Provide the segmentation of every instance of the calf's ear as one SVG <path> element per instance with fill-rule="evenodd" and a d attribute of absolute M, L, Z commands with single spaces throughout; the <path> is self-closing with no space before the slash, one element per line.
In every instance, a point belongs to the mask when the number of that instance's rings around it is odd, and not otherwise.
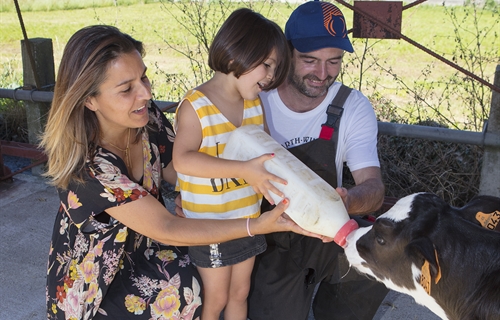
<path fill-rule="evenodd" d="M 441 275 L 437 252 L 436 248 L 430 239 L 426 237 L 420 237 L 409 242 L 405 249 L 406 254 L 411 260 L 414 264 L 415 263 L 420 269 L 426 261 L 429 263 L 431 277 L 434 279 L 436 284 Z"/>
<path fill-rule="evenodd" d="M 467 204 L 461 208 L 457 208 L 458 214 L 465 219 L 475 224 L 491 230 L 495 230 L 500 231 L 500 198 L 492 196 L 483 195 L 475 197 Z"/>
<path fill-rule="evenodd" d="M 375 221 L 373 228 L 379 233 L 385 236 L 389 235 L 393 233 L 396 227 L 396 226 L 395 222 L 391 219 L 384 218 L 380 218 Z"/>

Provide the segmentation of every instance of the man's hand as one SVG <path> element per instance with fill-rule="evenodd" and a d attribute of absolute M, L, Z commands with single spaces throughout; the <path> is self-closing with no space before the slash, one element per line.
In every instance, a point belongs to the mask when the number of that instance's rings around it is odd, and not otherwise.
<path fill-rule="evenodd" d="M 348 199 L 348 195 L 349 191 L 346 188 L 342 187 L 338 187 L 335 189 L 342 199 L 343 202 L 347 210 L 348 206 L 348 202 L 347 204 Z"/>
<path fill-rule="evenodd" d="M 356 185 L 348 190 L 344 188 L 336 188 L 336 190 L 342 198 L 347 211 L 350 215 L 362 215 L 371 213 L 379 209 L 383 203 L 385 191 L 385 187 L 382 181 L 380 168 L 376 167 L 369 167 L 361 169 L 352 172 L 353 177 Z"/>

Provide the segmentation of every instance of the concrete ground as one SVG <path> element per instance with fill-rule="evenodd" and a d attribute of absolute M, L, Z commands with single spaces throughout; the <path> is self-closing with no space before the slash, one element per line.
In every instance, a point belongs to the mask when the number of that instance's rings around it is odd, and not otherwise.
<path fill-rule="evenodd" d="M 45 319 L 45 289 L 47 257 L 53 225 L 59 202 L 55 188 L 47 185 L 45 179 L 28 173 L 16 174 L 13 182 L 0 182 L 0 300 L 2 304 L 0 311 L 0 320 L 16 320 Z M 381 305 L 374 319 L 379 320 L 435 320 L 439 319 L 427 309 L 416 304 L 411 297 L 391 291 Z M 308 320 L 315 320 L 312 314 Z"/>

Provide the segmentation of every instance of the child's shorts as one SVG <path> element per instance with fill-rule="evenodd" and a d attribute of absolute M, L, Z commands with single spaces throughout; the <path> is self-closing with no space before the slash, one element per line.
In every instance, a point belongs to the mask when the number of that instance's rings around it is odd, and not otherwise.
<path fill-rule="evenodd" d="M 257 236 L 237 239 L 221 243 L 199 246 L 189 246 L 189 254 L 191 262 L 198 267 L 207 268 L 215 268 L 233 265 L 244 261 L 265 251 L 267 247 L 265 236 L 261 235 L 255 235 Z"/>

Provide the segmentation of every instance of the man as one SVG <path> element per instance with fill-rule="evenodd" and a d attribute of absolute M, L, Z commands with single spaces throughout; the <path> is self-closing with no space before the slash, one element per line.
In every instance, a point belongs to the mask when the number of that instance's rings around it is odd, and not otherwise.
<path fill-rule="evenodd" d="M 379 209 L 382 204 L 385 191 L 381 176 L 377 151 L 377 122 L 372 106 L 366 97 L 356 90 L 352 90 L 344 104 L 338 132 L 337 147 L 322 127 L 328 117 L 326 111 L 341 86 L 336 80 L 341 68 L 342 58 L 345 51 L 354 52 L 347 35 L 347 29 L 343 15 L 336 6 L 326 2 L 312 1 L 300 5 L 291 15 L 285 27 L 285 34 L 292 49 L 292 64 L 287 81 L 276 89 L 261 94 L 270 133 L 281 144 L 288 149 L 330 183 L 342 197 L 349 214 L 361 216 Z M 254 268 L 252 286 L 249 301 L 249 319 L 254 320 L 300 320 L 307 319 L 315 289 L 317 290 L 313 304 L 315 320 L 330 319 L 352 319 L 371 320 L 388 291 L 384 285 L 372 281 L 350 269 L 341 247 L 333 242 L 324 243 L 317 239 L 286 233 L 278 233 L 268 236 L 268 250 L 258 257 Z M 341 187 L 343 162 L 349 167 L 356 185 L 348 190 Z M 366 220 L 357 219 L 361 226 L 369 224 Z"/>

